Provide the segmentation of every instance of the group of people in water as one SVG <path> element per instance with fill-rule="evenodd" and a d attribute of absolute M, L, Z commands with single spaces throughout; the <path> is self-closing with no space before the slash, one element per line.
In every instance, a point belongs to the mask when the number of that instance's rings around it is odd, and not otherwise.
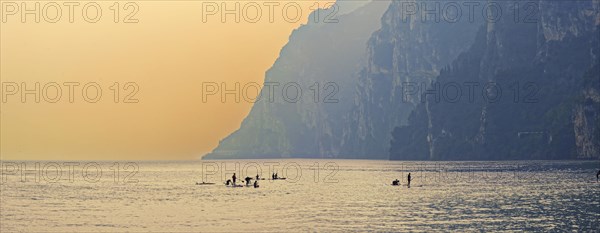
<path fill-rule="evenodd" d="M 236 182 L 237 180 L 236 173 L 233 173 L 233 176 L 225 182 L 226 187 L 227 186 L 230 186 L 239 187 L 243 185 L 237 185 Z M 255 180 L 253 184 L 254 188 L 258 188 L 259 187 L 258 180 L 260 180 L 260 177 L 258 173 L 255 178 Z M 246 186 L 250 186 L 253 178 L 249 177 L 246 177 L 244 178 Z M 274 173 L 272 174 L 272 178 L 273 180 L 286 179 L 278 176 L 278 173 Z"/>
<path fill-rule="evenodd" d="M 277 173 L 273 173 L 272 175 L 272 179 L 274 180 L 278 179 L 278 174 Z"/>
<path fill-rule="evenodd" d="M 236 185 L 237 187 L 236 182 L 237 180 L 236 173 L 234 173 L 231 179 L 228 179 L 225 184 L 225 185 L 229 186 L 230 185 L 235 187 Z M 256 179 L 253 184 L 254 188 L 258 188 L 259 187 L 258 183 L 259 177 L 258 173 L 256 176 Z M 246 186 L 250 186 L 252 178 L 251 177 L 247 177 L 243 180 L 245 180 Z"/>
<path fill-rule="evenodd" d="M 229 186 L 229 185 L 236 186 L 237 177 L 235 172 L 232 177 L 233 178 L 226 181 L 226 185 Z M 259 179 L 260 181 L 260 177 L 257 173 L 256 178 L 253 184 L 254 188 L 258 188 L 259 187 L 258 182 Z M 411 177 L 411 173 L 408 173 L 407 180 L 407 187 L 410 188 L 411 181 L 414 179 Z M 284 178 L 280 178 L 277 173 L 273 173 L 272 175 L 272 179 L 274 180 L 281 179 L 286 179 Z M 250 177 L 246 177 L 245 180 L 246 186 L 250 186 L 250 185 L 252 178 Z M 397 180 L 392 181 L 392 185 L 397 186 L 401 185 L 400 184 L 400 180 L 396 179 Z M 599 170 L 596 175 L 597 181 L 598 182 L 600 182 L 600 170 Z"/>
<path fill-rule="evenodd" d="M 410 184 L 412 180 L 411 175 L 411 173 L 408 173 L 407 180 L 407 184 L 408 188 L 410 188 Z M 392 181 L 392 185 L 397 186 L 401 185 L 400 184 L 400 182 L 397 178 L 396 180 Z M 599 170 L 596 175 L 597 181 L 598 182 L 600 182 L 600 170 Z"/>
<path fill-rule="evenodd" d="M 407 187 L 410 188 L 410 184 L 412 180 L 411 175 L 411 173 L 409 173 L 407 177 Z M 397 186 L 401 185 L 400 184 L 400 182 L 397 178 L 396 180 L 392 181 L 392 185 Z"/>

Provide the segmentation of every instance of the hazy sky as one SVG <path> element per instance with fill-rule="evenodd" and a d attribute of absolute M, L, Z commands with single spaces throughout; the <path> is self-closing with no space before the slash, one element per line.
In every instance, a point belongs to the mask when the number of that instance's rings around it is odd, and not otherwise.
<path fill-rule="evenodd" d="M 310 8 L 314 9 L 315 1 L 299 1 L 294 3 L 302 6 L 301 20 L 294 22 L 295 10 L 293 6 L 288 7 L 288 22 L 281 12 L 286 0 L 274 7 L 273 23 L 269 22 L 269 7 L 258 1 L 263 16 L 255 23 L 246 22 L 243 17 L 252 20 L 256 13 L 256 5 L 243 7 L 249 2 L 240 1 L 241 14 L 239 23 L 235 23 L 235 15 L 226 15 L 226 23 L 221 22 L 220 12 L 202 15 L 217 6 L 222 8 L 221 2 L 177 1 L 141 1 L 127 7 L 123 1 L 117 8 L 113 2 L 98 2 L 103 14 L 94 24 L 96 6 L 85 6 L 83 1 L 79 6 L 51 5 L 47 2 L 40 2 L 40 23 L 35 22 L 35 14 L 25 14 L 25 24 L 21 18 L 22 5 L 10 5 L 2 2 L 2 22 L 0 27 L 2 97 L 1 114 L 1 159 L 191 159 L 198 158 L 216 146 L 218 141 L 236 129 L 252 107 L 250 102 L 235 103 L 231 95 L 227 103 L 221 103 L 220 97 L 212 96 L 202 103 L 202 82 L 225 82 L 231 89 L 236 81 L 245 84 L 254 82 L 262 84 L 264 73 L 274 62 L 293 29 L 306 22 Z M 24 92 L 21 83 L 31 92 L 39 95 L 40 103 L 36 103 L 36 94 L 26 94 L 24 104 L 21 96 Z M 138 24 L 122 22 L 132 14 L 130 21 L 139 20 Z M 27 10 L 35 9 L 34 2 L 27 2 Z M 95 99 L 98 86 L 102 91 L 102 96 Z M 234 1 L 227 1 L 229 9 L 235 8 Z M 87 89 L 87 102 L 83 95 L 84 85 Z M 82 16 L 83 8 L 87 9 L 87 19 Z M 61 17 L 57 20 L 57 8 L 61 10 Z M 58 88 L 63 93 L 57 101 Z M 137 93 L 127 98 L 138 87 Z M 41 87 L 35 90 L 36 81 Z"/>

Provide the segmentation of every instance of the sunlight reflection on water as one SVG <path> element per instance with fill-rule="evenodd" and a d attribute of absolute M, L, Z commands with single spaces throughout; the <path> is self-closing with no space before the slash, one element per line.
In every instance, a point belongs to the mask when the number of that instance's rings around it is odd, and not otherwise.
<path fill-rule="evenodd" d="M 600 183 L 596 183 L 595 173 L 600 166 L 598 161 L 447 162 L 416 162 L 353 160 L 278 160 L 228 161 L 134 162 L 139 169 L 135 174 L 126 162 L 97 162 L 103 174 L 97 182 L 90 182 L 99 170 L 89 169 L 87 179 L 82 176 L 85 161 L 73 170 L 72 183 L 65 167 L 59 180 L 53 183 L 48 181 L 57 177 L 53 169 L 43 170 L 48 161 L 40 161 L 40 181 L 35 181 L 35 162 L 27 162 L 26 182 L 21 182 L 21 173 L 4 165 L 11 164 L 21 167 L 21 162 L 4 160 L 0 212 L 0 228 L 1 232 L 24 231 L 101 231 L 105 232 L 124 231 L 182 232 L 197 231 L 362 231 L 366 230 L 395 231 L 483 230 L 487 231 L 526 230 L 554 231 L 559 230 L 598 231 L 600 224 Z M 262 177 L 271 178 L 268 164 L 279 163 L 277 175 L 288 177 L 288 180 L 260 180 L 260 188 L 228 188 L 221 183 L 232 174 L 221 174 L 223 163 L 227 163 L 227 169 L 232 170 L 236 161 L 240 166 L 237 172 L 238 179 L 256 175 L 256 169 L 248 166 L 248 174 L 240 174 L 245 166 L 254 161 L 262 168 Z M 405 185 L 408 172 L 414 177 L 410 188 L 390 185 L 392 180 L 399 179 Z M 203 174 L 206 182 L 213 182 L 217 185 L 194 185 L 202 180 Z M 216 165 L 220 172 L 212 173 L 206 165 Z M 285 173 L 282 166 L 291 164 Z"/>

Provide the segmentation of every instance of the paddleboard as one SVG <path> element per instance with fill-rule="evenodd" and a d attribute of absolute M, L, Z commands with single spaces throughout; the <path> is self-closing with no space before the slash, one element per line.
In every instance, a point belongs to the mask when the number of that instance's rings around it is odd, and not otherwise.
<path fill-rule="evenodd" d="M 216 183 L 205 182 L 199 183 L 201 182 L 196 182 L 196 185 L 213 185 Z"/>

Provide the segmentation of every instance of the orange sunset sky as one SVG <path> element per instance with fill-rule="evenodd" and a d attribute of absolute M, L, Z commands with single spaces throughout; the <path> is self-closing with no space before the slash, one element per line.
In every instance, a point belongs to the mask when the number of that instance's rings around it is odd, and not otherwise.
<path fill-rule="evenodd" d="M 294 29 L 308 20 L 310 11 L 315 8 L 316 1 L 296 1 L 302 8 L 301 19 L 297 22 L 286 22 L 281 12 L 287 1 L 280 1 L 274 12 L 272 24 L 268 18 L 268 8 L 259 0 L 263 16 L 255 24 L 242 20 L 236 24 L 234 15 L 227 15 L 226 22 L 221 22 L 221 14 L 207 15 L 203 23 L 203 1 L 139 1 L 136 6 L 125 7 L 125 2 L 120 2 L 116 24 L 114 1 L 99 1 L 102 17 L 95 23 L 88 22 L 81 16 L 84 3 L 74 8 L 73 23 L 69 22 L 69 9 L 61 3 L 62 16 L 55 24 L 47 21 L 56 17 L 56 6 L 45 6 L 46 2 L 40 2 L 41 16 L 40 22 L 35 22 L 35 15 L 25 15 L 25 22 L 21 22 L 21 12 L 14 12 L 14 6 L 2 1 L 2 22 L 0 27 L 2 98 L 1 113 L 1 159 L 15 160 L 26 159 L 91 159 L 95 160 L 132 159 L 197 159 L 214 148 L 222 138 L 237 129 L 253 104 L 244 101 L 221 103 L 220 97 L 211 97 L 203 104 L 201 92 L 203 82 L 249 83 L 254 82 L 262 84 L 265 71 L 272 65 Z M 23 104 L 20 93 L 14 94 L 14 85 L 24 83 L 27 89 L 34 89 L 37 81 L 41 89 L 50 82 L 59 84 L 62 91 L 62 98 L 54 104 L 44 99 L 56 97 L 56 88 L 51 85 L 37 104 L 35 94 L 28 94 Z M 87 103 L 82 96 L 83 85 L 96 82 L 102 90 L 102 95 L 97 103 Z M 135 86 L 140 88 L 130 100 L 138 99 L 139 103 L 122 103 L 127 95 L 134 91 Z M 69 100 L 69 88 L 64 82 L 75 82 L 72 104 Z M 114 82 L 119 84 L 118 104 L 114 100 Z M 138 23 L 124 23 L 123 20 L 137 8 L 131 19 Z M 95 8 L 87 7 L 89 18 L 93 18 Z M 35 9 L 34 2 L 25 2 L 28 9 Z M 294 18 L 294 8 L 289 8 L 289 18 Z M 125 90 L 125 85 L 130 82 L 135 84 Z M 248 7 L 249 14 L 256 14 Z M 321 1 L 321 6 L 330 1 Z M 246 2 L 240 1 L 242 7 Z"/>

